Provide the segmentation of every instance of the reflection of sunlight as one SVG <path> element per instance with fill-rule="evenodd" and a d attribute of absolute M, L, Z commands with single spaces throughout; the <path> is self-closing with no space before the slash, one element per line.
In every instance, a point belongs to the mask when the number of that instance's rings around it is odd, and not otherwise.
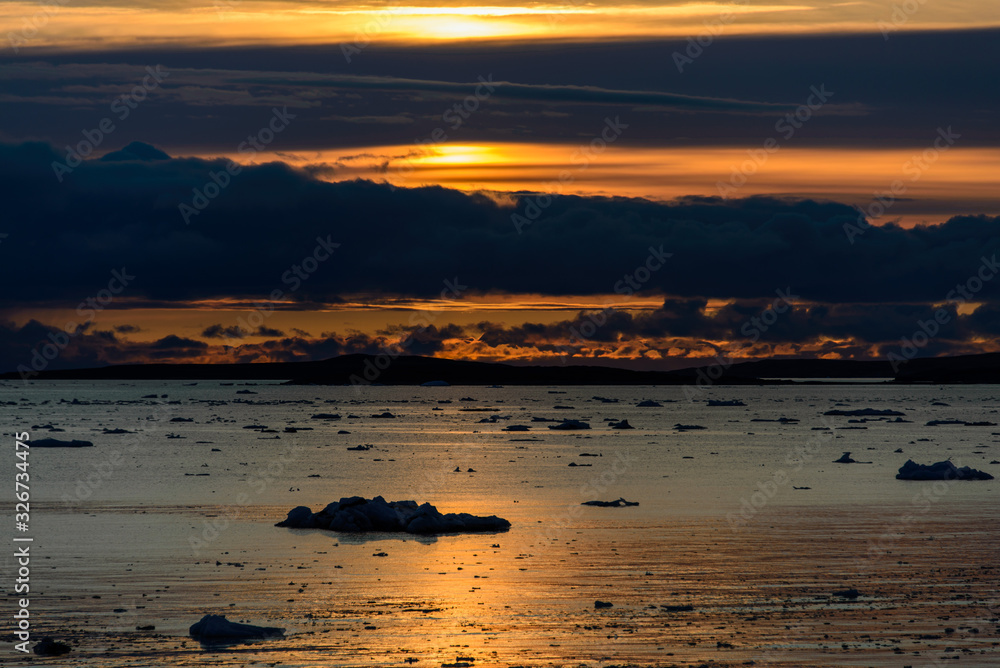
<path fill-rule="evenodd" d="M 434 148 L 429 154 L 412 159 L 413 164 L 433 166 L 438 165 L 447 165 L 454 166 L 487 164 L 501 162 L 499 147 L 492 147 L 472 145 L 446 145 Z"/>

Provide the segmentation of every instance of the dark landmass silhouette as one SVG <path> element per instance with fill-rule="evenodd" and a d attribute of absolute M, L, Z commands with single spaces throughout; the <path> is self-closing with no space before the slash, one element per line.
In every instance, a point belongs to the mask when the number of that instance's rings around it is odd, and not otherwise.
<path fill-rule="evenodd" d="M 530 366 L 424 357 L 351 354 L 320 361 L 269 363 L 216 364 L 134 364 L 85 369 L 49 370 L 38 373 L 32 380 L 280 380 L 292 384 L 342 385 L 361 384 L 414 385 L 437 381 L 453 385 L 730 385 L 786 383 L 790 379 L 824 380 L 849 379 L 892 380 L 898 383 L 1000 383 L 1000 352 L 975 355 L 916 359 L 900 364 L 897 373 L 889 361 L 870 361 L 779 358 L 729 364 L 720 359 L 703 366 L 670 371 L 643 371 L 603 366 L 572 365 Z M 19 380 L 19 372 L 0 373 L 2 380 Z"/>

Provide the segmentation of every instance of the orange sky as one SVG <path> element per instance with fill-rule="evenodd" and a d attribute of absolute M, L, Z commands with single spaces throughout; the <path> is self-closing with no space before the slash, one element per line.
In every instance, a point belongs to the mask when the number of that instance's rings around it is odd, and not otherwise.
<path fill-rule="evenodd" d="M 344 0 L 139 0 L 0 2 L 0 30 L 9 48 L 0 67 L 9 118 L 0 140 L 75 145 L 134 85 L 136 57 L 155 64 L 162 55 L 169 77 L 130 117 L 119 117 L 117 134 L 91 154 L 94 163 L 134 141 L 168 152 L 181 170 L 193 169 L 186 158 L 249 160 L 236 151 L 244 132 L 260 123 L 258 112 L 276 105 L 292 107 L 290 128 L 252 158 L 254 165 L 277 160 L 301 169 L 292 176 L 339 182 L 363 179 L 409 188 L 435 186 L 485 194 L 513 214 L 522 195 L 549 193 L 671 201 L 699 197 L 799 199 L 852 205 L 873 224 L 934 225 L 964 214 L 1000 215 L 1000 196 L 995 177 L 1000 158 L 991 97 L 964 82 L 990 78 L 991 60 L 962 71 L 967 58 L 959 47 L 947 65 L 897 71 L 898 63 L 924 56 L 943 33 L 914 34 L 891 43 L 895 33 L 1000 27 L 1000 3 L 995 0 L 816 2 L 812 0 L 729 1 L 641 0 L 614 2 L 496 0 L 469 7 L 455 0 L 351 2 Z M 344 350 L 363 338 L 392 343 L 414 311 L 430 315 L 438 328 L 450 326 L 439 356 L 536 361 L 547 347 L 571 344 L 554 326 L 611 304 L 631 315 L 657 312 L 667 294 L 652 289 L 623 302 L 619 295 L 467 294 L 457 301 L 412 301 L 326 289 L 323 299 L 344 299 L 337 304 L 287 303 L 267 315 L 264 329 L 236 341 L 212 334 L 212 328 L 230 330 L 253 310 L 252 302 L 227 298 L 226 276 L 219 286 L 189 293 L 213 298 L 198 302 L 144 300 L 153 291 L 123 296 L 101 314 L 93 328 L 137 357 L 157 351 L 143 346 L 171 336 L 208 343 L 163 361 L 230 359 L 243 346 L 246 362 L 275 360 L 282 351 L 265 347 L 277 339 L 345 339 Z M 838 98 L 815 113 L 829 121 L 765 151 L 756 131 L 800 98 L 773 82 L 798 81 L 808 72 L 822 88 L 839 74 Z M 471 67 L 509 64 L 496 106 L 444 143 L 404 143 L 449 114 L 438 109 L 478 89 Z M 727 341 L 674 335 L 661 323 L 656 335 L 584 342 L 580 353 L 593 358 L 712 357 Z M 750 38 L 689 74 L 661 52 L 662 62 L 636 62 L 656 49 L 627 51 L 645 38 L 691 39 L 698 50 L 735 35 Z M 879 355 L 865 340 L 820 332 L 812 339 L 741 347 L 734 355 Z M 67 301 L 48 296 L 3 309 L 0 324 L 21 327 L 33 319 L 58 328 L 75 316 Z M 820 33 L 846 44 L 865 42 L 856 55 L 841 48 L 816 50 L 816 69 L 800 72 L 785 35 L 808 35 L 795 48 L 809 50 Z M 604 142 L 582 125 L 592 111 L 634 124 L 634 133 Z M 983 351 L 997 346 L 978 330 L 955 345 Z M 494 345 L 476 339 L 493 325 L 520 330 L 512 343 L 495 331 Z M 952 122 L 965 139 L 934 149 L 941 128 Z M 191 252 L 198 225 L 176 232 L 178 253 Z M 192 190 L 171 174 L 158 198 Z M 126 250 L 135 239 L 117 228 L 117 211 L 107 221 Z M 931 74 L 940 89 L 955 84 L 950 95 L 924 89 Z M 383 55 L 351 60 L 370 46 L 380 44 Z M 272 46 L 251 57 L 233 45 Z M 216 205 L 197 224 L 230 214 Z M 755 54 L 754 67 L 738 68 L 739 54 Z M 724 301 L 708 304 L 698 315 L 710 319 Z M 438 250 L 404 247 L 401 259 Z M 543 42 L 551 50 L 523 56 L 526 47 Z M 543 292 L 538 280 L 509 289 Z M 952 33 L 963 45 L 971 34 L 988 40 L 990 33 Z M 942 296 L 925 285 L 924 305 Z M 693 289 L 683 295 L 733 295 Z M 114 244 L 87 239 L 98 252 Z M 914 306 L 908 293 L 895 305 Z M 606 62 L 603 49 L 622 53 Z M 962 218 L 951 230 L 976 223 Z M 380 290 L 375 280 L 359 289 Z M 170 227 L 150 225 L 151 235 Z"/>
<path fill-rule="evenodd" d="M 682 0 L 653 0 L 645 2 L 534 2 L 496 0 L 476 7 L 448 1 L 419 1 L 352 3 L 341 1 L 318 2 L 229 0 L 199 3 L 186 1 L 123 3 L 101 0 L 80 3 L 56 0 L 46 5 L 27 2 L 11 2 L 0 4 L 0 33 L 28 31 L 31 47 L 103 49 L 160 42 L 173 44 L 310 43 L 387 41 L 403 42 L 486 38 L 507 39 L 620 39 L 639 36 L 694 36 L 700 34 L 761 34 L 819 32 L 893 32 L 902 30 L 1000 26 L 1000 6 L 993 0 L 955 0 L 945 3 L 917 3 L 915 12 L 894 8 L 905 3 L 882 0 L 831 3 L 812 0 L 786 0 L 715 2 L 690 2 Z"/>
<path fill-rule="evenodd" d="M 878 194 L 886 193 L 897 180 L 906 189 L 884 213 L 872 209 L 869 218 L 876 223 L 894 221 L 909 226 L 919 223 L 937 223 L 964 212 L 1000 214 L 1000 195 L 993 170 L 1000 161 L 1000 149 L 951 147 L 944 151 L 933 150 L 933 134 L 924 148 L 898 149 L 816 148 L 781 147 L 770 154 L 758 147 L 687 146 L 642 148 L 622 145 L 596 149 L 587 144 L 462 144 L 457 142 L 421 147 L 403 145 L 324 150 L 306 153 L 261 152 L 254 162 L 281 161 L 298 166 L 331 165 L 332 172 L 319 175 L 331 181 L 364 178 L 406 187 L 437 185 L 469 191 L 479 190 L 496 192 L 498 201 L 516 201 L 503 192 L 529 191 L 568 194 L 639 197 L 666 201 L 690 195 L 736 198 L 766 194 L 835 200 L 868 210 Z M 225 156 L 238 162 L 246 159 L 236 152 Z"/>

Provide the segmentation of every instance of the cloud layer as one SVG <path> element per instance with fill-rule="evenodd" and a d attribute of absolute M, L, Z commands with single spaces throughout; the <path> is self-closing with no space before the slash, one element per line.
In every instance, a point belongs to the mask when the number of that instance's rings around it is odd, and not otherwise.
<path fill-rule="evenodd" d="M 515 208 L 487 196 L 434 187 L 409 189 L 363 181 L 327 183 L 278 163 L 243 168 L 225 189 L 212 189 L 228 163 L 194 159 L 88 160 L 58 181 L 51 166 L 65 157 L 43 143 L 0 144 L 0 192 L 8 212 L 0 279 L 14 287 L 1 297 L 7 307 L 48 301 L 74 306 L 112 286 L 115 271 L 135 275 L 121 298 L 179 301 L 219 297 L 328 302 L 345 295 L 374 294 L 437 297 L 455 280 L 471 291 L 568 295 L 624 293 L 628 278 L 643 290 L 677 297 L 763 299 L 787 287 L 806 301 L 826 303 L 943 302 L 954 286 L 966 283 L 1000 245 L 1000 219 L 981 216 L 958 216 L 943 224 L 905 229 L 892 225 L 871 228 L 851 240 L 844 227 L 858 224 L 859 212 L 840 203 L 758 197 L 739 200 L 694 198 L 668 203 L 616 198 L 554 197 L 532 222 L 518 230 L 511 216 L 530 214 L 527 196 Z M 196 203 L 195 192 L 219 193 L 185 221 L 178 207 Z M 998 281 L 983 284 L 974 301 L 988 301 L 997 294 Z M 645 268 L 652 252 L 673 254 L 650 273 Z"/>

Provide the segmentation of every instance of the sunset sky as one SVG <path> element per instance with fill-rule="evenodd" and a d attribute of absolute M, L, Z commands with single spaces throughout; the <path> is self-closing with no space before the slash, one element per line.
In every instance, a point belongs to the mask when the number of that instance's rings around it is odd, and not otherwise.
<path fill-rule="evenodd" d="M 747 359 L 776 355 L 882 359 L 926 331 L 915 350 L 920 356 L 1000 350 L 1000 304 L 994 260 L 1000 232 L 1000 6 L 995 0 L 804 2 L 494 2 L 478 5 L 434 1 L 370 3 L 229 0 L 143 3 L 55 0 L 46 3 L 0 2 L 0 277 L 0 370 L 71 368 L 146 361 L 253 362 L 320 359 L 351 352 L 391 352 L 525 363 L 591 363 L 670 369 L 708 362 L 719 353 Z M 764 329 L 753 320 L 777 315 Z"/>

